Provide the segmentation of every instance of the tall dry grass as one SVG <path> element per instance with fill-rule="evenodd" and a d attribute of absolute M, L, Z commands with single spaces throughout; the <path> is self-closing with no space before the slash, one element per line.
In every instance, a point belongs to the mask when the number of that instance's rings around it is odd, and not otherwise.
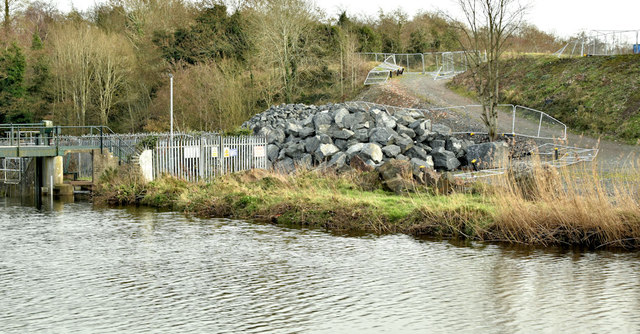
<path fill-rule="evenodd" d="M 639 198 L 640 172 L 636 167 L 618 171 L 608 176 L 598 170 L 596 162 L 553 169 L 536 158 L 532 159 L 532 164 L 523 171 L 513 167 L 506 173 L 496 180 L 496 187 L 492 195 L 496 208 L 495 221 L 488 230 L 485 238 L 518 243 L 550 245 L 576 245 L 596 248 L 610 246 L 629 248 L 636 248 L 640 246 L 640 202 Z"/>

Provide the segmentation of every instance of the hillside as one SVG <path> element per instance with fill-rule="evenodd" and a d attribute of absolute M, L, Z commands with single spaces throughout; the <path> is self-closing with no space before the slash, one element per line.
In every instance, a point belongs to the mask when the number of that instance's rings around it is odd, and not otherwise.
<path fill-rule="evenodd" d="M 550 56 L 540 57 L 527 56 L 507 60 L 503 63 L 501 95 L 503 103 L 517 104 L 543 110 L 563 122 L 576 131 L 622 139 L 627 142 L 640 144 L 640 54 L 619 56 L 570 58 L 558 58 Z M 469 73 L 465 73 L 455 78 L 450 84 L 452 88 L 472 90 L 472 81 Z"/>

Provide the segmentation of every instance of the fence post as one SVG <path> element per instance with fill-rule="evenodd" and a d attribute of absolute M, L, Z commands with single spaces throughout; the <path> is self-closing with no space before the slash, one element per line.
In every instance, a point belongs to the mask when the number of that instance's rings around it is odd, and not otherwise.
<path fill-rule="evenodd" d="M 219 137 L 219 144 L 218 142 L 219 147 L 219 151 L 218 155 L 219 155 L 218 161 L 219 175 L 224 175 L 224 165 L 225 159 L 223 149 L 223 138 L 220 134 Z"/>
<path fill-rule="evenodd" d="M 541 126 L 542 122 L 543 115 L 544 114 L 540 113 L 540 118 L 538 132 L 537 137 L 540 137 Z"/>
<path fill-rule="evenodd" d="M 120 166 L 122 161 L 125 157 L 122 153 L 122 148 L 121 146 L 122 140 L 119 136 L 118 141 L 118 154 L 119 158 L 118 162 Z"/>
<path fill-rule="evenodd" d="M 200 138 L 200 142 L 199 146 L 200 150 L 199 151 L 199 163 L 198 170 L 199 178 L 202 179 L 204 178 L 204 170 L 205 166 L 204 162 L 205 158 L 205 151 L 204 146 L 206 145 L 206 141 L 201 134 Z"/>
<path fill-rule="evenodd" d="M 515 105 L 511 106 L 513 107 L 512 128 L 512 135 L 515 135 L 515 128 L 516 112 L 516 107 Z"/>
<path fill-rule="evenodd" d="M 101 126 L 100 128 L 100 151 L 102 155 L 103 153 L 103 130 Z"/>

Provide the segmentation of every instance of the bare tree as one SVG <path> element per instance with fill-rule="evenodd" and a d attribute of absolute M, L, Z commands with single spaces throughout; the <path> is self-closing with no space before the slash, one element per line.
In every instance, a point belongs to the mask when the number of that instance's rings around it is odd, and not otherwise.
<path fill-rule="evenodd" d="M 254 25 L 257 29 L 258 41 L 258 49 L 262 60 L 278 69 L 284 92 L 284 97 L 287 103 L 291 102 L 295 94 L 299 78 L 299 72 L 305 61 L 310 61 L 308 50 L 310 45 L 309 40 L 313 20 L 315 16 L 315 10 L 309 1 L 302 0 L 257 0 L 253 6 L 258 11 L 254 18 Z"/>
<path fill-rule="evenodd" d="M 527 7 L 516 0 L 456 0 L 464 14 L 466 22 L 459 23 L 462 37 L 461 44 L 465 50 L 470 65 L 470 69 L 476 92 L 483 107 L 482 119 L 492 140 L 498 138 L 497 127 L 500 79 L 500 59 L 507 47 L 507 43 L 522 23 Z"/>
<path fill-rule="evenodd" d="M 12 15 L 17 9 L 18 11 L 21 4 L 18 0 L 4 0 L 4 19 L 3 24 L 5 32 L 6 33 L 8 33 L 11 27 Z"/>
<path fill-rule="evenodd" d="M 110 114 L 114 105 L 118 102 L 118 98 L 125 99 L 127 94 L 123 92 L 134 66 L 134 54 L 130 44 L 122 35 L 98 33 L 94 40 L 96 48 L 93 54 L 93 65 L 94 81 L 93 83 L 96 97 L 98 101 L 99 118 L 102 125 L 107 125 Z"/>
<path fill-rule="evenodd" d="M 126 87 L 129 80 L 128 74 L 133 71 L 135 59 L 134 53 L 129 41 L 121 35 L 108 34 L 94 27 L 82 24 L 67 24 L 58 28 L 51 37 L 52 47 L 52 70 L 56 78 L 55 89 L 57 103 L 71 105 L 74 113 L 75 123 L 79 125 L 85 125 L 88 117 L 92 119 L 97 119 L 104 125 L 108 125 L 109 116 L 114 106 L 127 99 Z"/>

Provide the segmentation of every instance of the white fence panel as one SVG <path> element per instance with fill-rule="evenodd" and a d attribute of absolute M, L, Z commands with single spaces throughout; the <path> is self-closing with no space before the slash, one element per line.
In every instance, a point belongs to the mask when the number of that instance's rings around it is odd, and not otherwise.
<path fill-rule="evenodd" d="M 209 181 L 218 176 L 253 169 L 267 169 L 266 144 L 266 138 L 257 136 L 224 137 L 215 135 L 189 136 L 182 135 L 174 137 L 173 141 L 167 137 L 160 138 L 153 149 L 153 171 L 154 179 L 165 174 L 193 182 L 204 181 Z"/>

